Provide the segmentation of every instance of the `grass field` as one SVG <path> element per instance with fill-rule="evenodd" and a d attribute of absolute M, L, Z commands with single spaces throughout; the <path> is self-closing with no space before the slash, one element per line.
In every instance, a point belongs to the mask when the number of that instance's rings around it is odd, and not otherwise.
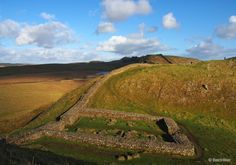
<path fill-rule="evenodd" d="M 82 117 L 73 125 L 68 128 L 69 131 L 75 131 L 79 128 L 90 128 L 98 130 L 107 130 L 120 129 L 126 131 L 133 130 L 141 132 L 145 132 L 150 133 L 156 135 L 161 135 L 165 133 L 159 128 L 155 122 L 136 121 L 130 121 L 128 122 L 124 120 L 120 119 L 116 120 L 112 125 L 109 125 L 109 119 L 103 118 L 94 118 Z"/>
<path fill-rule="evenodd" d="M 140 67 L 128 70 L 128 71 L 112 77 L 100 88 L 91 101 L 90 106 L 94 108 L 101 108 L 117 110 L 168 116 L 172 117 L 178 122 L 183 125 L 196 137 L 204 151 L 204 155 L 200 161 L 208 164 L 208 158 L 227 158 L 235 162 L 236 154 L 236 101 L 236 61 L 211 61 L 209 62 L 204 62 L 193 65 L 158 65 L 151 67 Z M 162 160 L 171 161 L 163 157 Z"/>
<path fill-rule="evenodd" d="M 7 132 L 22 126 L 31 120 L 35 116 L 39 113 L 45 110 L 60 98 L 67 93 L 83 84 L 79 81 L 67 80 L 61 80 L 59 81 L 50 81 L 30 83 L 24 83 L 26 82 L 11 84 L 12 83 L 6 84 L 1 84 L 0 87 L 0 132 Z"/>
<path fill-rule="evenodd" d="M 28 147 L 36 149 L 44 150 L 52 152 L 58 154 L 62 156 L 72 157 L 73 158 L 98 164 L 123 164 L 127 165 L 132 164 L 144 165 L 151 164 L 173 164 L 180 165 L 184 164 L 189 165 L 193 164 L 195 162 L 198 164 L 202 164 L 199 160 L 193 162 L 193 161 L 194 160 L 181 157 L 168 155 L 156 154 L 145 153 L 141 153 L 141 157 L 139 158 L 127 161 L 118 161 L 116 158 L 117 155 L 120 155 L 133 153 L 137 153 L 137 151 L 127 150 L 117 148 L 115 149 L 107 148 L 103 147 L 99 147 L 92 145 L 83 143 L 75 142 L 70 142 L 63 139 L 53 138 L 44 137 L 33 143 L 28 145 Z"/>
<path fill-rule="evenodd" d="M 121 162 L 117 162 L 115 158 L 116 154 L 123 154 L 135 151 L 129 151 L 117 149 L 103 148 L 85 144 L 69 142 L 61 139 L 43 138 L 29 145 L 29 147 L 47 150 L 57 154 L 100 164 L 115 162 L 121 164 L 209 164 L 208 158 L 224 158 L 231 159 L 231 163 L 235 162 L 236 156 L 236 101 L 236 61 L 228 60 L 223 61 L 215 61 L 203 62 L 191 65 L 179 65 L 175 64 L 169 65 L 154 65 L 150 67 L 139 67 L 130 69 L 125 72 L 112 77 L 99 89 L 91 100 L 90 107 L 95 108 L 100 108 L 141 113 L 145 113 L 153 115 L 169 116 L 173 118 L 195 136 L 195 138 L 203 149 L 203 157 L 196 160 L 189 159 L 158 154 L 152 155 L 153 154 L 142 153 L 140 158 L 129 161 Z M 48 109 L 49 110 L 24 128 L 31 129 L 55 119 L 64 112 L 74 105 L 81 95 L 91 85 L 92 80 L 81 88 L 77 88 L 60 99 Z M 94 128 L 99 129 L 103 128 L 110 129 L 117 127 L 121 129 L 129 129 L 125 121 L 119 121 L 113 126 L 107 126 L 105 119 L 95 119 L 83 118 L 69 128 L 69 131 L 74 131 L 78 128 Z M 146 124 L 138 123 L 135 127 L 138 131 L 154 131 L 149 129 Z"/>

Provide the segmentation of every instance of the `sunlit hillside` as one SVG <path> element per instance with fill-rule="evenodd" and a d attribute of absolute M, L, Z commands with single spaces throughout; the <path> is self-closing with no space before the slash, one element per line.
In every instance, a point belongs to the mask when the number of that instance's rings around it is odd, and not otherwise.
<path fill-rule="evenodd" d="M 236 61 L 228 60 L 230 61 L 217 61 L 203 62 L 192 65 L 158 65 L 139 67 L 133 68 L 125 72 L 110 78 L 97 92 L 91 101 L 90 106 L 96 108 L 102 108 L 123 111 L 128 111 L 167 116 L 172 117 L 191 131 L 198 140 L 203 149 L 204 155 L 203 161 L 210 157 L 218 156 L 223 157 L 235 157 L 236 139 L 235 135 L 236 129 L 236 115 L 235 111 L 236 107 Z"/>

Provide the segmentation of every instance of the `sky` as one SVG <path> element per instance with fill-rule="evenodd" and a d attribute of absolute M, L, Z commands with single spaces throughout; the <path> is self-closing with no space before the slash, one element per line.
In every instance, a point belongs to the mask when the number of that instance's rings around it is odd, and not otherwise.
<path fill-rule="evenodd" d="M 0 0 L 0 63 L 65 63 L 91 61 L 108 61 L 122 58 L 123 57 L 139 56 L 158 53 L 181 56 L 192 57 L 204 60 L 210 60 L 221 59 L 236 56 L 236 0 L 85 0 Z"/>

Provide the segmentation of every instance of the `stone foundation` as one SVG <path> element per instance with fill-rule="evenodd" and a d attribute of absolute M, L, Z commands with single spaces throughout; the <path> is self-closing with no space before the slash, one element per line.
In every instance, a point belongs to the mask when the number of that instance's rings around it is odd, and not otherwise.
<path fill-rule="evenodd" d="M 193 157 L 195 154 L 194 150 L 194 146 L 188 138 L 181 130 L 173 119 L 165 117 L 161 117 L 127 112 L 123 112 L 100 109 L 86 109 L 91 97 L 95 94 L 95 93 L 99 87 L 103 85 L 105 81 L 111 77 L 129 69 L 140 65 L 143 66 L 150 66 L 152 65 L 138 64 L 134 64 L 113 71 L 105 76 L 101 78 L 96 80 L 92 86 L 88 89 L 86 93 L 82 95 L 78 102 L 70 109 L 62 115 L 60 117 L 59 121 L 53 121 L 45 125 L 27 132 L 24 132 L 20 134 L 7 137 L 6 140 L 9 143 L 20 145 L 26 144 L 30 142 L 35 141 L 45 136 L 56 138 L 62 138 L 69 141 L 75 142 L 79 142 L 101 146 L 109 147 L 114 148 L 120 148 L 132 150 L 140 150 L 148 152 L 157 153 L 165 153 L 184 156 L 189 156 Z M 73 133 L 64 131 L 66 126 L 71 125 L 77 121 L 81 117 L 89 117 L 93 118 L 98 117 L 102 117 L 112 119 L 118 119 L 120 118 L 124 120 L 140 120 L 145 121 L 154 122 L 169 136 L 173 139 L 173 142 L 163 142 L 153 138 L 149 140 L 143 140 L 136 138 L 128 137 L 130 138 L 109 136 L 101 134 L 96 134 L 83 132 L 79 132 Z"/>

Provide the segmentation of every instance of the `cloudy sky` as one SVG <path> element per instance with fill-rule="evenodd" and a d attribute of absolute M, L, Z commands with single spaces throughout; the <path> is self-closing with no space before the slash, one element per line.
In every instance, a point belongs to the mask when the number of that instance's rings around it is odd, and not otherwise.
<path fill-rule="evenodd" d="M 147 54 L 156 53 L 170 54 L 182 56 L 196 57 L 204 60 L 215 59 L 222 59 L 226 57 L 236 56 L 236 0 L 85 0 L 0 0 L 0 63 L 64 63 L 97 60 L 103 60 L 107 61 L 120 58 L 126 56 L 139 56 Z"/>

